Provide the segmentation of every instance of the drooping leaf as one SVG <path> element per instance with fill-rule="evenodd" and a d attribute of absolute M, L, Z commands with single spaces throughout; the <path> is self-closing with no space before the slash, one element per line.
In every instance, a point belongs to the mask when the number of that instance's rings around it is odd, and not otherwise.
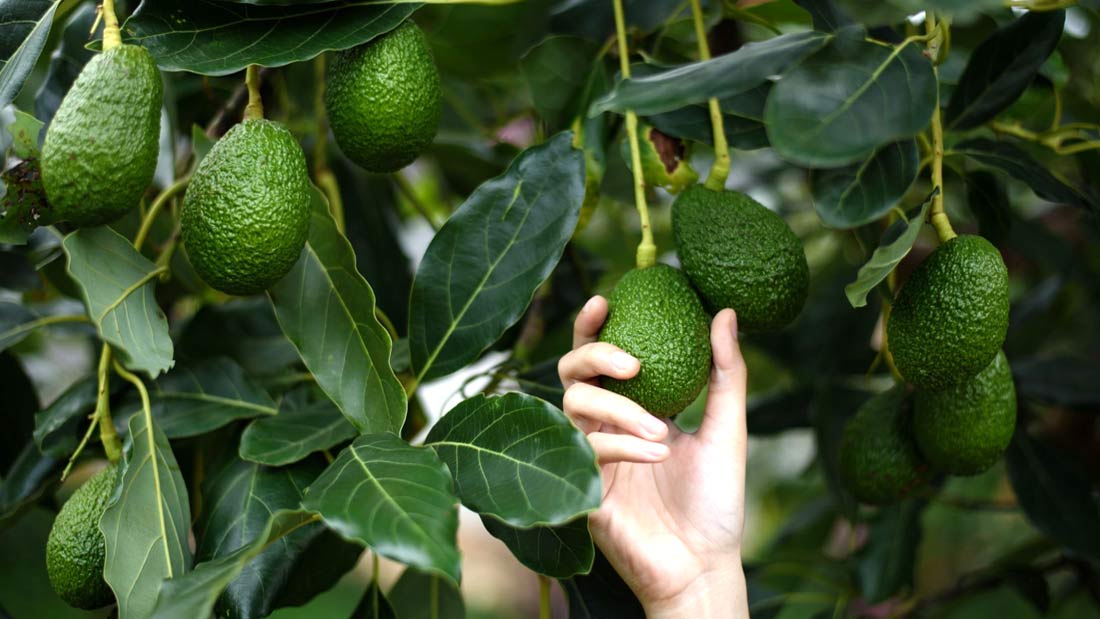
<path fill-rule="evenodd" d="M 835 35 L 826 46 L 786 73 L 771 91 L 765 109 L 765 121 L 770 142 L 780 156 L 794 163 L 811 167 L 842 166 L 865 159 L 882 145 L 912 137 L 928 125 L 936 103 L 936 83 L 931 64 L 913 44 L 898 48 L 867 42 L 858 32 Z"/>
<path fill-rule="evenodd" d="M 460 570 L 459 557 L 455 542 L 457 523 L 456 500 L 451 491 L 452 483 L 447 469 L 431 449 L 410 446 L 392 433 L 360 435 L 335 460 L 309 488 L 302 503 L 306 508 L 320 513 L 326 524 L 346 538 L 366 545 L 383 556 L 421 569 L 435 571 L 458 583 Z"/>
<path fill-rule="evenodd" d="M 0 302 L 0 351 L 5 350 L 9 347 L 17 344 L 33 332 L 38 323 L 39 317 L 21 304 L 4 302 Z"/>
<path fill-rule="evenodd" d="M 396 615 L 401 619 L 465 619 L 466 614 L 465 606 L 460 592 L 453 584 L 435 575 L 409 568 L 404 571 L 387 596 Z"/>
<path fill-rule="evenodd" d="M 375 316 L 375 297 L 370 285 L 357 271 L 353 250 L 345 237 L 340 234 L 325 207 L 319 208 L 315 203 L 307 243 L 297 263 L 284 278 L 268 290 L 280 325 L 321 387 L 359 432 L 399 432 L 404 421 L 407 407 L 405 391 L 389 365 L 391 337 Z M 319 191 L 314 188 L 314 200 L 324 201 Z"/>
<path fill-rule="evenodd" d="M 1021 398 L 1044 404 L 1084 410 L 1100 406 L 1100 368 L 1088 360 L 1068 357 L 1057 357 L 1048 359 L 1039 359 L 1013 360 L 1011 364 L 1017 392 Z"/>
<path fill-rule="evenodd" d="M 6 470 L 0 483 L 0 525 L 16 514 L 25 506 L 39 498 L 49 485 L 58 478 L 62 462 L 56 458 L 40 453 L 33 443 L 29 442 L 18 452 L 11 465 Z"/>
<path fill-rule="evenodd" d="M 981 43 L 971 54 L 966 67 L 944 113 L 944 123 L 947 128 L 961 130 L 975 128 L 994 118 L 1017 99 L 1034 79 L 1042 65 L 1054 50 L 1061 36 L 1065 17 L 1065 10 L 1029 12 L 1000 29 Z"/>
<path fill-rule="evenodd" d="M 164 71 L 188 71 L 208 75 L 224 75 L 240 71 L 250 64 L 273 67 L 309 60 L 325 51 L 346 49 L 365 43 L 397 26 L 420 5 L 412 3 L 378 4 L 349 0 L 330 1 L 322 12 L 313 5 L 277 6 L 253 6 L 221 1 L 211 1 L 197 4 L 188 0 L 159 0 L 155 2 L 143 2 L 123 26 L 123 37 L 128 42 L 146 47 Z"/>
<path fill-rule="evenodd" d="M 4 107 L 15 98 L 37 61 L 47 41 L 57 7 L 61 4 L 61 0 L 4 0 L 0 5 L 0 24 L 5 25 L 0 30 L 0 108 Z"/>
<path fill-rule="evenodd" d="M 1056 541 L 1069 552 L 1092 561 L 1100 560 L 1100 503 L 1094 495 L 1090 482 L 1071 462 L 1067 455 L 1032 437 L 1022 428 L 1018 428 L 1005 454 L 1009 478 L 1020 505 L 1028 519 L 1041 531 Z"/>
<path fill-rule="evenodd" d="M 863 307 L 866 303 L 867 296 L 879 283 L 883 281 L 902 259 L 908 254 L 916 240 L 926 220 L 933 196 L 938 192 L 937 188 L 926 200 L 917 215 L 911 217 L 908 222 L 896 222 L 884 236 L 883 243 L 875 249 L 867 263 L 860 268 L 856 280 L 845 287 L 845 293 L 852 307 Z"/>
<path fill-rule="evenodd" d="M 917 551 L 922 537 L 921 516 L 927 501 L 911 498 L 898 504 L 880 509 L 870 521 L 866 545 L 857 553 L 856 562 L 857 579 L 863 596 L 870 603 L 878 603 L 913 587 L 914 566 L 917 558 Z"/>
<path fill-rule="evenodd" d="M 78 284 L 87 310 L 102 339 L 110 343 L 116 355 L 126 367 L 144 372 L 153 378 L 173 365 L 173 345 L 169 335 L 166 317 L 157 304 L 154 293 L 156 266 L 134 249 L 130 242 L 107 226 L 81 229 L 66 236 L 62 243 L 67 259 L 68 272 Z"/>
<path fill-rule="evenodd" d="M 198 564 L 193 571 L 164 581 L 160 588 L 153 615 L 158 619 L 190 619 L 209 616 L 219 595 L 231 583 L 239 582 L 242 572 L 253 567 L 257 559 L 268 553 L 273 547 L 316 522 L 316 516 L 302 510 L 280 510 L 271 514 L 257 534 L 233 552 Z"/>
<path fill-rule="evenodd" d="M 584 111 L 577 108 L 579 95 L 585 84 L 585 79 L 598 50 L 598 45 L 589 40 L 571 36 L 553 36 L 546 39 L 527 52 L 521 60 L 520 69 L 525 79 L 537 112 L 547 124 L 549 132 L 556 132 L 568 127 L 571 120 Z"/>
<path fill-rule="evenodd" d="M 764 105 L 774 83 L 767 81 L 754 88 L 729 98 L 720 100 L 720 106 L 723 116 L 723 127 L 729 147 L 745 150 L 761 148 L 769 145 L 764 123 Z M 673 136 L 709 144 L 713 144 L 713 132 L 707 103 L 691 104 L 675 111 L 648 116 L 647 120 L 661 131 Z"/>
<path fill-rule="evenodd" d="M 188 534 L 191 518 L 187 489 L 167 438 L 156 425 L 149 426 L 146 415 L 138 414 L 131 418 L 122 461 L 121 480 L 100 521 L 100 528 L 104 536 L 106 548 L 104 576 L 118 600 L 120 619 L 144 619 L 154 617 L 154 609 L 163 579 L 183 576 L 192 566 L 192 556 L 188 544 Z"/>
<path fill-rule="evenodd" d="M 489 533 L 503 542 L 520 562 L 531 570 L 550 577 L 562 579 L 589 572 L 592 568 L 595 552 L 592 538 L 588 529 L 587 517 L 581 517 L 558 526 L 542 526 L 526 529 L 510 526 L 491 516 L 483 515 L 482 521 Z"/>
<path fill-rule="evenodd" d="M 513 526 L 560 525 L 597 508 L 601 497 L 601 486 L 594 453 L 583 435 L 561 411 L 544 401 L 526 394 L 509 393 L 498 397 L 476 396 L 459 403 L 440 419 L 430 431 L 425 441 L 449 467 L 459 497 L 466 506 L 480 513 L 492 515 Z"/>
<path fill-rule="evenodd" d="M 248 375 L 260 377 L 280 374 L 301 361 L 297 351 L 281 330 L 272 307 L 267 300 L 254 297 L 234 300 L 225 304 L 205 306 L 184 326 L 178 340 L 178 353 L 181 360 L 191 361 L 225 356 L 231 358 L 243 367 Z"/>
<path fill-rule="evenodd" d="M 369 585 L 358 605 L 352 614 L 350 619 L 397 619 L 397 615 L 387 599 L 378 586 L 376 582 L 372 581 Z"/>
<path fill-rule="evenodd" d="M 589 115 L 610 111 L 623 112 L 629 109 L 641 115 L 648 115 L 671 111 L 715 97 L 722 99 L 734 96 L 757 87 L 770 78 L 784 72 L 824 46 L 830 37 L 819 32 L 803 32 L 783 35 L 761 42 L 749 43 L 734 52 L 651 75 L 620 81 L 609 94 L 594 102 L 589 111 Z"/>
<path fill-rule="evenodd" d="M 46 76 L 35 95 L 35 113 L 38 118 L 47 123 L 51 121 L 63 98 L 84 66 L 95 53 L 86 47 L 96 16 L 96 5 L 89 3 L 84 3 L 76 7 L 65 22 L 60 44 L 51 56 Z M 115 2 L 116 11 L 122 11 L 121 3 Z"/>
<path fill-rule="evenodd" d="M 427 250 L 415 276 L 410 303 L 409 334 L 412 365 L 420 381 L 449 374 L 473 360 L 521 317 L 538 286 L 551 274 L 573 232 L 584 195 L 585 170 L 582 153 L 571 146 L 571 133 L 565 132 L 522 152 L 503 175 L 484 183 L 465 201 L 435 236 Z"/>
<path fill-rule="evenodd" d="M 1059 179 L 1022 149 L 1010 143 L 993 141 L 984 137 L 965 141 L 955 146 L 952 151 L 968 156 L 980 163 L 997 169 L 1027 184 L 1038 197 L 1051 202 L 1069 204 L 1083 208 L 1094 214 L 1100 214 L 1100 206 L 1096 202 Z"/>
<path fill-rule="evenodd" d="M 360 544 L 347 541 L 331 530 L 323 527 L 299 556 L 287 581 L 275 603 L 277 607 L 298 607 L 308 604 L 321 594 L 333 588 L 333 583 L 339 580 L 354 569 L 365 550 Z"/>
<path fill-rule="evenodd" d="M 48 406 L 35 413 L 34 441 L 42 452 L 57 457 L 69 455 L 76 446 L 78 440 L 75 431 L 80 422 L 93 412 L 97 400 L 98 384 L 95 376 L 89 376 L 75 383 L 59 396 Z M 112 394 L 119 392 L 126 383 L 116 380 L 108 383 Z"/>
<path fill-rule="evenodd" d="M 278 466 L 296 462 L 317 451 L 328 449 L 342 442 L 350 440 L 357 434 L 355 427 L 351 425 L 332 402 L 327 400 L 300 407 L 281 407 L 277 415 L 255 420 L 246 427 L 241 437 L 239 453 L 241 458 L 263 464 Z"/>
<path fill-rule="evenodd" d="M 871 222 L 883 216 L 901 200 L 917 177 L 919 157 L 915 140 L 905 140 L 885 145 L 877 149 L 866 159 L 858 163 L 840 168 L 817 170 L 811 174 L 811 189 L 814 199 L 814 208 L 826 226 L 843 229 L 857 227 Z"/>
<path fill-rule="evenodd" d="M 1012 221 L 1011 205 L 1005 187 L 993 173 L 985 170 L 977 170 L 966 175 L 967 205 L 978 220 L 980 233 L 996 246 L 1008 235 Z"/>

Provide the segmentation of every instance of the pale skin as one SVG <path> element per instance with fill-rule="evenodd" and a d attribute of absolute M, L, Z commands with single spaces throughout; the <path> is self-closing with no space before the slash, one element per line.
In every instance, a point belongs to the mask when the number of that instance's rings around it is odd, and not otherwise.
<path fill-rule="evenodd" d="M 565 390 L 564 411 L 586 435 L 599 460 L 603 484 L 603 504 L 590 518 L 591 531 L 598 546 L 639 599 L 649 619 L 739 619 L 749 617 L 741 551 L 744 510 L 744 485 L 747 436 L 745 421 L 746 370 L 737 339 L 736 315 L 729 309 L 718 312 L 710 326 L 713 364 L 703 422 L 695 434 L 682 432 L 669 421 L 656 418 L 629 399 L 598 387 L 600 375 L 626 379 L 639 372 L 639 361 L 614 346 L 596 341 L 608 311 L 606 300 L 598 296 L 589 300 L 575 320 L 573 350 L 562 358 L 557 369 Z"/>

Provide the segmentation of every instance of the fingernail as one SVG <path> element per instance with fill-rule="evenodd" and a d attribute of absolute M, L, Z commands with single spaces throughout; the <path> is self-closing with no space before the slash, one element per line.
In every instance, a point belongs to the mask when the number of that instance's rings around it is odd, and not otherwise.
<path fill-rule="evenodd" d="M 658 437 L 662 435 L 666 429 L 665 423 L 653 416 L 645 416 L 642 421 L 642 425 L 647 434 L 654 437 Z"/>
<path fill-rule="evenodd" d="M 735 310 L 734 312 L 733 318 L 731 321 L 731 333 L 734 340 L 736 341 L 739 339 L 738 324 L 737 316 Z"/>
<path fill-rule="evenodd" d="M 592 297 L 584 304 L 580 312 L 585 313 L 591 311 L 593 305 L 595 301 L 595 297 Z"/>
<path fill-rule="evenodd" d="M 631 370 L 636 360 L 630 355 L 622 351 L 618 351 L 612 354 L 611 359 L 612 366 L 617 370 L 625 372 Z"/>
<path fill-rule="evenodd" d="M 654 443 L 647 446 L 645 451 L 647 455 L 655 459 L 662 459 L 668 455 L 668 447 L 662 443 Z"/>

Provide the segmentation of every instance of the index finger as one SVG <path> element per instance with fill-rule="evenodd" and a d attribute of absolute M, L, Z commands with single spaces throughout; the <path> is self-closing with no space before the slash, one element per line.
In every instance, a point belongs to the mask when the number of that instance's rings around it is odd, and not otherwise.
<path fill-rule="evenodd" d="M 578 348 L 586 344 L 597 341 L 600 330 L 608 315 L 608 303 L 602 296 L 596 295 L 589 299 L 581 309 L 574 323 L 573 338 L 573 349 Z"/>

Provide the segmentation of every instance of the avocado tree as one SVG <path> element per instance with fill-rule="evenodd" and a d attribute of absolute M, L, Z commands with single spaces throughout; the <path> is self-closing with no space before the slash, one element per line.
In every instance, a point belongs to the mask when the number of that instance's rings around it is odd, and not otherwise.
<path fill-rule="evenodd" d="M 752 617 L 1086 617 L 1100 612 L 1100 241 L 1100 4 L 1095 0 L 532 0 L 528 2 L 293 0 L 0 0 L 0 146 L 5 152 L 0 234 L 0 617 L 275 617 L 301 605 L 306 616 L 491 617 L 458 593 L 464 566 L 456 540 L 461 505 L 538 578 L 541 617 L 551 617 L 550 590 L 564 591 L 569 618 L 642 617 L 641 607 L 592 542 L 586 517 L 601 504 L 600 471 L 584 435 L 564 416 L 556 362 L 569 348 L 573 316 L 590 295 L 611 295 L 611 315 L 601 337 L 640 357 L 638 378 L 603 383 L 689 431 L 698 425 L 710 358 L 706 314 L 736 309 L 749 371 L 748 429 L 751 435 L 745 563 Z M 316 604 L 365 555 L 374 565 L 343 611 Z M 392 588 L 379 583 L 379 558 L 407 567 Z"/>

